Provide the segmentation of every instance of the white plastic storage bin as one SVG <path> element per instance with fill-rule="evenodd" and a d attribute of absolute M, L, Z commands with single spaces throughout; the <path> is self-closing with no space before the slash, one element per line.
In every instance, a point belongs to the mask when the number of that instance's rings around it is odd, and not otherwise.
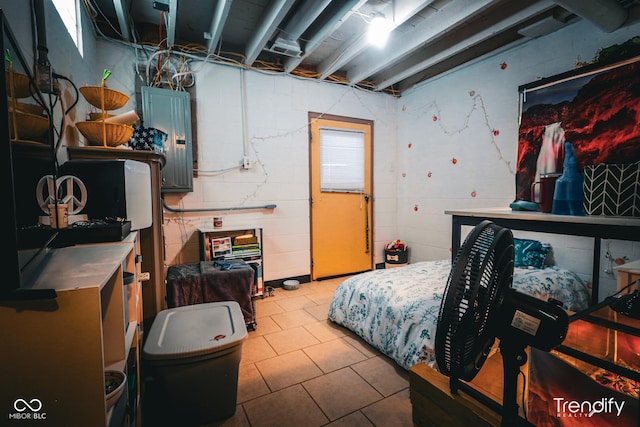
<path fill-rule="evenodd" d="M 144 356 L 152 370 L 154 381 L 158 383 L 159 391 L 166 402 L 165 408 L 171 413 L 167 415 L 186 421 L 200 424 L 230 417 L 235 413 L 237 398 L 238 372 L 241 355 L 242 343 L 248 334 L 239 304 L 234 301 L 225 301 L 177 307 L 159 312 L 150 329 L 143 351 Z"/>

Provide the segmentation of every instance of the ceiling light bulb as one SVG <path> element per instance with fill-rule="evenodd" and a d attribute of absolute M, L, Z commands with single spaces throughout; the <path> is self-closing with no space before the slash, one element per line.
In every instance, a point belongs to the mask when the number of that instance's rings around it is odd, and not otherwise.
<path fill-rule="evenodd" d="M 390 33 L 395 27 L 394 23 L 383 16 L 376 16 L 370 21 L 367 37 L 369 43 L 374 46 L 380 48 L 384 47 L 386 43 Z"/>

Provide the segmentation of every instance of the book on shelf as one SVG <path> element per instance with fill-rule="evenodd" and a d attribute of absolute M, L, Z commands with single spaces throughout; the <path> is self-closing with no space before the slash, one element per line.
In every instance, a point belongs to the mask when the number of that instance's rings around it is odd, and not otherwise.
<path fill-rule="evenodd" d="M 253 245 L 257 245 L 259 244 L 257 236 L 256 236 L 252 234 L 246 234 L 244 235 L 236 236 L 233 240 L 233 242 L 234 246 Z"/>
<path fill-rule="evenodd" d="M 244 245 L 233 245 L 232 248 L 233 251 L 257 251 L 261 250 L 259 244 L 248 244 Z"/>
<path fill-rule="evenodd" d="M 231 252 L 231 254 L 236 255 L 259 255 L 260 253 L 260 249 L 258 248 L 244 249 L 238 249 L 234 248 Z"/>

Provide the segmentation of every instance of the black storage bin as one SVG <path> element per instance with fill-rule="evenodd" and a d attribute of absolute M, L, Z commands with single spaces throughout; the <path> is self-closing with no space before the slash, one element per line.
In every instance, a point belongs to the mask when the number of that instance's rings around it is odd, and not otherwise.
<path fill-rule="evenodd" d="M 404 264 L 408 263 L 408 250 L 401 251 L 395 250 L 389 250 L 385 249 L 385 263 L 392 264 Z"/>

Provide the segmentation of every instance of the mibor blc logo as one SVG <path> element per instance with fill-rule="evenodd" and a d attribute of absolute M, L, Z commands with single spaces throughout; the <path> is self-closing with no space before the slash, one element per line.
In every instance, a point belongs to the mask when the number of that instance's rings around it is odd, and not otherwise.
<path fill-rule="evenodd" d="M 43 405 L 39 399 L 33 398 L 29 400 L 21 398 L 14 400 L 13 409 L 17 412 L 9 413 L 8 418 L 11 420 L 46 420 L 46 412 L 42 411 Z"/>

